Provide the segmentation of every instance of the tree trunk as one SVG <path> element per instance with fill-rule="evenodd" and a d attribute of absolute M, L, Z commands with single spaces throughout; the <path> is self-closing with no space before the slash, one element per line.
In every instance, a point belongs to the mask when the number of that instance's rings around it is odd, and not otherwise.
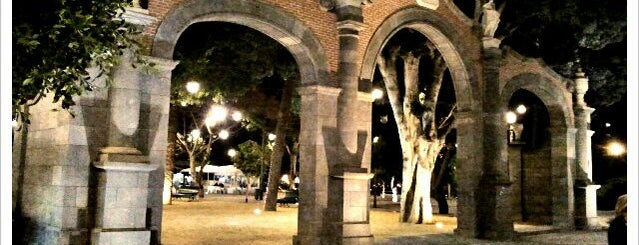
<path fill-rule="evenodd" d="M 169 116 L 168 132 L 167 141 L 168 141 L 167 146 L 165 167 L 164 176 L 164 190 L 165 194 L 163 202 L 165 204 L 172 204 L 172 200 L 171 196 L 173 188 L 173 172 L 175 165 L 175 152 L 177 137 L 176 138 L 177 128 L 177 118 L 176 111 L 172 110 Z"/>
<path fill-rule="evenodd" d="M 264 210 L 267 211 L 276 211 L 278 188 L 281 175 L 282 158 L 285 151 L 285 139 L 291 115 L 290 111 L 291 103 L 293 96 L 295 82 L 288 80 L 285 83 L 278 113 L 278 121 L 276 127 L 275 134 L 277 135 L 272 154 L 271 152 L 270 164 L 270 168 L 267 187 L 267 193 Z"/>
<path fill-rule="evenodd" d="M 403 56 L 404 66 L 404 97 L 400 94 L 395 63 L 399 53 L 396 48 L 391 47 L 390 58 L 385 58 L 381 56 L 378 59 L 378 67 L 383 77 L 388 96 L 396 121 L 403 154 L 403 178 L 400 208 L 400 221 L 414 223 L 432 223 L 432 208 L 430 199 L 432 171 L 439 151 L 443 145 L 445 135 L 438 135 L 435 117 L 435 107 L 442 80 L 445 65 L 437 52 L 432 52 L 434 66 L 431 83 L 426 88 L 427 93 L 422 95 L 419 88 L 419 56 L 415 56 L 410 52 Z"/>
<path fill-rule="evenodd" d="M 196 161 L 195 156 L 193 153 L 189 152 L 189 163 L 191 178 L 193 182 L 193 184 L 197 186 L 196 172 L 195 168 L 196 166 Z"/>
<path fill-rule="evenodd" d="M 200 198 L 204 198 L 204 184 L 203 177 L 204 173 L 203 171 L 206 164 L 206 162 L 205 162 L 200 166 L 200 170 L 197 174 L 197 182 L 196 186 L 198 187 L 198 195 Z"/>

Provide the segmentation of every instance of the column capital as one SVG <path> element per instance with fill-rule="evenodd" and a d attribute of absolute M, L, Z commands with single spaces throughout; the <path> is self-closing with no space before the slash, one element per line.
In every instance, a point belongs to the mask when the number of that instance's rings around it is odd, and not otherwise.
<path fill-rule="evenodd" d="M 307 86 L 299 87 L 297 90 L 300 95 L 300 96 L 317 94 L 318 95 L 331 95 L 337 97 L 340 93 L 342 89 L 338 88 L 320 85 L 311 85 Z"/>
<path fill-rule="evenodd" d="M 116 171 L 139 172 L 149 172 L 157 169 L 158 167 L 157 165 L 153 165 L 146 163 L 135 163 L 125 162 L 99 161 L 93 163 L 94 167 L 105 170 L 109 171 Z"/>
<path fill-rule="evenodd" d="M 155 68 L 156 67 L 162 71 L 171 71 L 178 65 L 180 61 L 158 57 L 152 56 L 141 56 L 145 59 L 146 59 L 155 64 Z"/>
<path fill-rule="evenodd" d="M 152 23 L 157 21 L 157 18 L 154 17 L 150 15 L 149 14 L 148 10 L 137 7 L 127 7 L 122 15 L 122 18 L 127 22 L 142 28 L 147 26 L 151 24 Z"/>

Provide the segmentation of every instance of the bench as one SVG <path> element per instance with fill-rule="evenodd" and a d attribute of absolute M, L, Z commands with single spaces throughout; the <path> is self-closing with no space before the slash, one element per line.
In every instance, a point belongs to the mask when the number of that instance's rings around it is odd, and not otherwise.
<path fill-rule="evenodd" d="M 197 189 L 189 188 L 179 188 L 181 189 L 177 189 L 175 193 L 172 193 L 172 198 L 179 199 L 185 198 L 190 201 L 193 200 L 195 200 L 198 193 L 198 191 Z"/>
<path fill-rule="evenodd" d="M 287 206 L 287 207 L 291 204 L 295 204 L 299 202 L 299 195 L 297 191 L 287 191 L 286 193 L 285 191 L 285 196 L 283 198 L 277 199 L 277 203 L 281 206 Z"/>

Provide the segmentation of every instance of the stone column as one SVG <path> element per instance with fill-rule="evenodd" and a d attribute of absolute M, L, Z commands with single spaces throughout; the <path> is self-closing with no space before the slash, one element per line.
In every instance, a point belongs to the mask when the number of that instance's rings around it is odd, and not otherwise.
<path fill-rule="evenodd" d="M 483 128 L 484 172 L 480 181 L 480 200 L 478 204 L 479 232 L 480 237 L 491 239 L 508 239 L 512 237 L 514 231 L 511 208 L 511 192 L 510 187 L 511 183 L 505 173 L 507 166 L 507 126 L 504 117 L 504 110 L 505 106 L 500 103 L 499 70 L 502 54 L 498 44 L 494 46 L 495 40 L 484 40 L 483 59 L 483 78 L 484 84 L 483 95 Z"/>
<path fill-rule="evenodd" d="M 94 164 L 97 181 L 91 189 L 96 197 L 94 224 L 91 233 L 91 244 L 149 244 L 151 232 L 146 227 L 148 184 L 149 172 L 155 169 L 157 165 L 150 165 L 148 155 L 143 155 L 137 146 L 147 144 L 139 139 L 140 112 L 141 98 L 140 74 L 129 62 L 131 53 L 125 53 L 119 66 L 115 69 L 111 86 L 108 93 L 109 112 L 107 134 L 107 146 L 98 150 L 99 158 Z"/>
<path fill-rule="evenodd" d="M 574 95 L 575 94 L 576 100 L 574 108 L 575 114 L 576 135 L 575 140 L 576 166 L 575 187 L 575 225 L 577 229 L 586 229 L 595 227 L 597 222 L 596 190 L 601 186 L 594 185 L 592 181 L 591 138 L 593 131 L 589 130 L 590 116 L 594 109 L 587 106 L 584 100 L 584 96 L 588 89 L 588 78 L 586 78 L 584 73 L 579 70 L 576 74 Z"/>
<path fill-rule="evenodd" d="M 510 144 L 508 147 L 508 172 L 507 174 L 512 184 L 511 186 L 512 198 L 512 207 L 513 221 L 522 221 L 522 219 L 525 219 L 525 213 L 526 211 L 524 205 L 525 197 L 523 188 L 523 184 L 525 176 L 523 173 L 524 169 L 522 158 L 522 144 Z"/>
<path fill-rule="evenodd" d="M 341 90 L 338 100 L 337 123 L 337 130 L 340 141 L 334 151 L 327 151 L 327 156 L 336 156 L 328 159 L 334 159 L 333 168 L 329 168 L 330 174 L 329 182 L 328 207 L 326 214 L 327 222 L 325 243 L 332 244 L 373 244 L 373 237 L 370 230 L 368 201 L 369 189 L 369 180 L 372 176 L 368 167 L 363 164 L 363 152 L 369 142 L 367 130 L 362 128 L 356 123 L 359 117 L 370 117 L 370 113 L 363 116 L 358 107 L 358 96 L 359 74 L 361 63 L 358 57 L 359 33 L 363 27 L 361 1 L 336 1 L 335 13 L 337 17 L 337 25 L 339 37 L 339 47 L 338 80 Z"/>
<path fill-rule="evenodd" d="M 324 148 L 335 147 L 334 143 L 338 139 L 325 139 L 322 134 L 324 127 L 335 127 L 336 117 L 337 98 L 340 92 L 338 88 L 319 86 L 306 86 L 297 90 L 301 98 L 301 110 L 300 147 L 300 167 L 299 171 L 300 183 L 300 197 L 297 234 L 293 238 L 293 244 L 300 245 L 321 245 L 324 234 L 324 218 L 327 208 L 329 168 L 328 161 L 336 156 L 327 156 Z"/>

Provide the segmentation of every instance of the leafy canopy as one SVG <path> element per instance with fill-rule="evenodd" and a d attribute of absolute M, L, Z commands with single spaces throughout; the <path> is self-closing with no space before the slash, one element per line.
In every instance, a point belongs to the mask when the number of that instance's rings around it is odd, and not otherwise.
<path fill-rule="evenodd" d="M 237 160 L 234 164 L 237 168 L 241 170 L 245 175 L 250 176 L 257 176 L 260 174 L 261 166 L 260 164 L 264 164 L 269 155 L 271 150 L 267 147 L 261 147 L 256 141 L 248 140 L 238 145 L 239 149 L 239 153 L 237 157 Z"/>
<path fill-rule="evenodd" d="M 565 77 L 572 78 L 578 67 L 583 68 L 590 80 L 590 86 L 586 99 L 590 105 L 596 107 L 609 105 L 622 99 L 625 93 L 626 75 L 626 1 L 575 0 L 555 1 L 557 0 L 521 1 L 495 1 L 505 3 L 502 15 L 502 21 L 497 34 L 503 38 L 503 44 L 510 46 L 520 53 L 530 57 L 540 57 L 557 72 Z"/>
<path fill-rule="evenodd" d="M 626 79 L 626 57 L 627 1 L 574 0 L 493 0 L 501 13 L 501 20 L 495 37 L 502 39 L 502 44 L 509 46 L 521 54 L 529 57 L 540 58 L 558 73 L 567 78 L 572 78 L 579 67 L 585 71 L 590 80 L 590 87 L 586 97 L 587 102 L 592 106 L 597 107 L 608 106 L 621 100 L 626 93 L 625 89 Z M 456 6 L 470 18 L 479 21 L 481 13 L 481 6 L 489 0 L 453 0 Z"/>
<path fill-rule="evenodd" d="M 34 104 L 47 95 L 52 93 L 54 102 L 61 101 L 61 108 L 69 110 L 75 103 L 72 97 L 93 89 L 92 79 L 86 68 L 97 67 L 98 76 L 104 74 L 117 64 L 118 56 L 123 55 L 123 50 L 134 45 L 133 36 L 136 32 L 135 28 L 122 19 L 123 8 L 129 5 L 129 0 L 52 0 L 46 1 L 24 0 L 14 2 L 12 15 L 13 27 L 13 51 L 12 90 L 14 118 L 21 115 L 28 122 L 28 118 L 22 106 Z"/>

